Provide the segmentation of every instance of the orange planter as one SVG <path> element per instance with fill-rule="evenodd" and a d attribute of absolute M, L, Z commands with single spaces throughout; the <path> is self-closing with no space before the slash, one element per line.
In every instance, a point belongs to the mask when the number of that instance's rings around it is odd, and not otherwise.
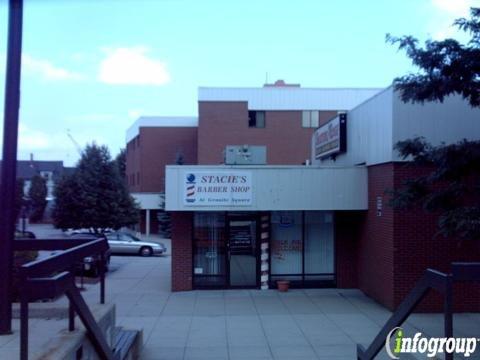
<path fill-rule="evenodd" d="M 283 292 L 287 292 L 289 288 L 290 281 L 284 280 L 282 281 L 277 281 L 277 286 L 279 291 Z"/>

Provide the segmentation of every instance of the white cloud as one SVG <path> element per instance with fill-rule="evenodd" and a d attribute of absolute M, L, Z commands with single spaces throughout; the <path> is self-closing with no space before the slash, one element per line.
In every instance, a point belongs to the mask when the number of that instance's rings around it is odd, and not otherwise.
<path fill-rule="evenodd" d="M 37 59 L 27 54 L 22 54 L 22 66 L 26 73 L 28 73 L 41 76 L 43 79 L 48 80 L 54 81 L 63 80 L 74 80 L 76 81 L 84 79 L 82 75 L 54 65 L 50 62 L 46 60 L 41 59 Z"/>
<path fill-rule="evenodd" d="M 457 38 L 459 34 L 458 29 L 452 25 L 455 19 L 469 16 L 469 11 L 471 7 L 480 7 L 480 0 L 430 0 L 432 9 L 431 20 L 428 25 L 428 31 L 435 40 L 439 40 L 452 37 Z"/>
<path fill-rule="evenodd" d="M 468 15 L 469 8 L 472 6 L 475 1 L 469 0 L 432 0 L 432 5 L 439 10 L 450 14 L 457 17 L 460 16 L 464 16 Z"/>
<path fill-rule="evenodd" d="M 128 111 L 128 115 L 129 119 L 134 120 L 138 119 L 142 114 L 144 114 L 146 113 L 142 110 L 136 109 L 132 109 Z"/>
<path fill-rule="evenodd" d="M 61 160 L 65 161 L 65 165 L 73 166 L 79 158 L 79 154 L 75 144 L 67 135 L 67 130 L 60 129 L 49 132 L 43 130 L 39 130 L 21 123 L 20 122 L 19 130 L 18 159 L 28 159 L 31 153 L 38 160 Z M 105 134 L 92 133 L 89 129 L 77 130 L 71 132 L 76 142 L 83 148 L 88 143 L 96 142 L 98 144 L 108 144 Z M 2 142 L 0 138 L 0 146 Z"/>
<path fill-rule="evenodd" d="M 48 148 L 53 145 L 49 139 L 48 135 L 46 133 L 36 130 L 30 128 L 26 125 L 20 122 L 18 133 L 18 147 L 23 149 L 27 149 L 32 151 L 35 150 L 43 150 Z"/>
<path fill-rule="evenodd" d="M 124 48 L 108 49 L 106 58 L 101 62 L 99 72 L 99 80 L 104 83 L 110 84 L 137 85 L 164 85 L 170 81 L 170 76 L 167 70 L 165 63 L 159 60 L 148 57 L 149 48 L 143 47 L 133 47 L 131 48 Z"/>

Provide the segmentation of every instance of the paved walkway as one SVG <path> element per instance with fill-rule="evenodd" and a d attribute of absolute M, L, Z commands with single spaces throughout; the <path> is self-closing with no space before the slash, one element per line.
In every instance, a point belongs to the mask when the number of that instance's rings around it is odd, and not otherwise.
<path fill-rule="evenodd" d="M 243 290 L 170 292 L 170 257 L 148 258 L 115 257 L 114 262 L 120 267 L 108 277 L 108 292 L 116 303 L 119 323 L 126 326 L 144 327 L 144 345 L 142 360 L 207 359 L 211 360 L 222 359 L 243 360 L 250 359 L 356 359 L 356 343 L 369 344 L 388 317 L 390 313 L 357 290 L 318 289 L 292 290 L 287 293 L 280 293 L 275 290 Z M 439 315 L 420 314 L 412 316 L 404 327 L 408 335 L 420 331 L 428 336 L 442 336 L 443 318 Z M 480 314 L 460 314 L 455 317 L 455 336 L 480 335 Z M 384 352 L 377 359 L 389 359 Z M 410 358 L 402 355 L 402 359 Z"/>
<path fill-rule="evenodd" d="M 275 290 L 245 290 L 170 292 L 170 256 L 144 258 L 132 256 L 112 256 L 111 269 L 107 277 L 107 300 L 116 303 L 118 325 L 144 329 L 144 348 L 141 359 L 148 360 L 209 359 L 253 360 L 270 359 L 332 359 L 336 360 L 356 359 L 356 343 L 369 344 L 388 317 L 390 313 L 357 290 L 327 289 L 292 290 L 287 293 L 280 293 Z M 408 336 L 420 331 L 427 336 L 442 336 L 443 319 L 441 315 L 418 314 L 411 316 L 403 327 Z M 480 336 L 480 314 L 460 314 L 455 316 L 455 336 Z M 31 342 L 40 344 L 45 334 L 43 321 L 32 320 Z M 90 304 L 98 303 L 98 285 L 87 285 L 88 290 L 82 293 Z M 18 354 L 13 348 L 18 346 L 18 339 L 9 341 L 4 337 L 0 337 L 0 355 L 3 350 Z M 68 322 L 64 319 L 60 321 L 52 320 L 52 332 L 60 325 L 65 328 Z M 480 359 L 480 349 L 469 359 Z M 381 353 L 377 359 L 388 359 L 385 353 Z M 66 303 L 61 298 L 56 304 Z M 413 359 L 402 355 L 402 359 Z M 168 240 L 165 245 L 170 248 Z"/>

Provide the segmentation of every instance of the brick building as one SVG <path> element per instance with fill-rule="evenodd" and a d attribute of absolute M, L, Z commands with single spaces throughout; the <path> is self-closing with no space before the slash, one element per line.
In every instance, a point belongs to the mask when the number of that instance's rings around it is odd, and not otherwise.
<path fill-rule="evenodd" d="M 401 161 L 394 149 L 395 142 L 416 136 L 423 136 L 434 144 L 455 142 L 464 138 L 473 139 L 480 134 L 479 112 L 458 97 L 449 97 L 444 103 L 404 104 L 392 89 L 313 89 L 279 83 L 262 88 L 200 88 L 198 118 L 171 118 L 141 119 L 128 131 L 127 173 L 131 190 L 138 199 L 153 194 L 166 200 L 147 212 L 168 210 L 172 217 L 172 287 L 175 291 L 199 288 L 273 288 L 277 280 L 290 280 L 292 286 L 358 288 L 389 308 L 397 306 L 426 267 L 447 271 L 451 260 L 479 260 L 479 250 L 472 246 L 435 236 L 437 219 L 418 210 L 402 211 L 389 208 L 386 190 L 395 188 L 416 174 Z M 468 297 L 458 297 L 457 310 L 471 310 L 480 296 L 478 287 L 457 288 L 459 293 L 468 292 Z M 423 305 L 425 310 L 436 310 L 441 303 L 433 295 Z M 144 214 L 151 231 L 153 222 Z"/>
<path fill-rule="evenodd" d="M 127 130 L 126 143 L 126 170 L 127 184 L 131 193 L 141 207 L 141 221 L 139 225 L 140 232 L 148 234 L 159 232 L 159 217 L 164 213 L 165 171 L 165 165 L 181 163 L 187 165 L 197 164 L 197 117 L 141 117 Z"/>

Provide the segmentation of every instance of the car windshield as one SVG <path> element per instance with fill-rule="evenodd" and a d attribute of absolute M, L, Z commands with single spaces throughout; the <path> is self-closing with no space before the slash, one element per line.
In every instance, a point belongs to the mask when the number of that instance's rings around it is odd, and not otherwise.
<path fill-rule="evenodd" d="M 130 234 L 122 233 L 118 233 L 117 236 L 118 236 L 118 240 L 123 241 L 130 241 L 128 242 L 135 241 L 141 241 L 141 240 Z"/>
<path fill-rule="evenodd" d="M 132 235 L 128 235 L 134 240 L 132 241 L 137 241 L 138 242 L 142 241 L 142 240 Z"/>

